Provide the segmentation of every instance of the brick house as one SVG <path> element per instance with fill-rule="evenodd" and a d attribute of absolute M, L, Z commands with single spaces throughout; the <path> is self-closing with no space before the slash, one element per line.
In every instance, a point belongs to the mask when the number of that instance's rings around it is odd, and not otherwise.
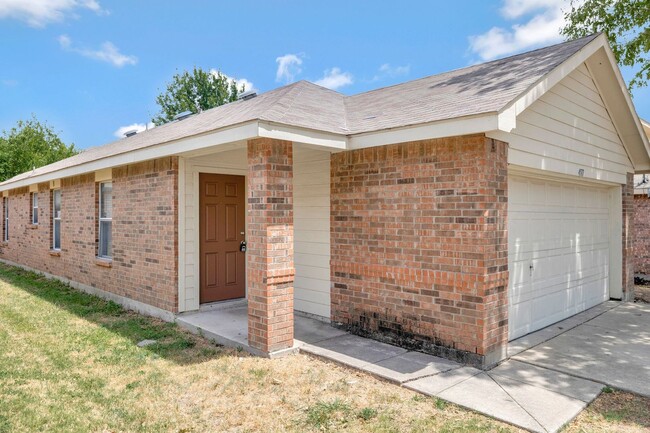
<path fill-rule="evenodd" d="M 248 302 L 248 342 L 258 353 L 271 354 L 293 346 L 293 311 L 318 316 L 358 334 L 487 367 L 506 357 L 507 342 L 612 298 L 626 300 L 632 294 L 632 173 L 650 170 L 649 145 L 604 35 L 596 35 L 523 54 L 348 97 L 303 81 L 172 122 L 13 178 L 1 184 L 3 220 L 0 258 L 69 281 L 74 286 L 114 300 L 142 312 L 173 320 L 175 314 L 197 310 L 207 304 L 242 298 Z"/>
<path fill-rule="evenodd" d="M 634 270 L 635 274 L 650 275 L 650 175 L 646 174 L 642 175 L 635 175 L 634 184 L 634 213 L 635 217 L 634 224 L 634 254 L 635 266 Z M 650 124 L 642 119 L 641 121 L 646 135 L 650 140 Z"/>

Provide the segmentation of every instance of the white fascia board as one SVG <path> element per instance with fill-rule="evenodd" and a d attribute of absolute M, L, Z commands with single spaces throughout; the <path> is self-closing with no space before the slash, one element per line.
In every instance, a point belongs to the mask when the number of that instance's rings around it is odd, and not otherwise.
<path fill-rule="evenodd" d="M 325 147 L 335 150 L 343 150 L 347 149 L 347 139 L 346 135 L 326 132 L 284 125 L 266 121 L 259 121 L 259 127 L 258 136 L 268 138 L 308 144 Z"/>
<path fill-rule="evenodd" d="M 463 117 L 459 118 L 440 121 L 432 123 L 359 134 L 349 136 L 348 143 L 348 149 L 352 150 L 398 143 L 465 135 L 475 134 L 495 130 L 499 128 L 499 116 L 495 113 L 488 113 L 483 115 Z"/>
<path fill-rule="evenodd" d="M 643 124 L 637 113 L 629 92 L 610 46 L 605 39 L 602 49 L 586 61 L 587 68 L 592 76 L 610 116 L 627 152 L 635 171 L 645 171 L 650 162 L 650 145 L 648 136 Z M 609 65 L 609 71 L 604 71 L 599 67 L 604 64 Z"/>
<path fill-rule="evenodd" d="M 642 119 L 640 119 L 642 125 L 647 137 L 650 139 L 650 123 Z"/>
<path fill-rule="evenodd" d="M 499 113 L 500 118 L 504 116 L 504 127 L 511 126 L 506 119 L 510 119 L 515 118 L 536 101 L 549 90 L 557 84 L 583 63 L 600 48 L 608 44 L 605 34 L 601 34 L 581 49 L 535 83 L 526 91 L 521 95 L 503 108 Z M 502 129 L 506 132 L 510 132 L 514 127 L 510 130 Z"/>
<path fill-rule="evenodd" d="M 148 147 L 121 154 L 107 157 L 52 172 L 23 179 L 0 186 L 0 191 L 9 190 L 38 183 L 59 179 L 101 170 L 179 154 L 228 143 L 236 141 L 245 140 L 258 137 L 259 126 L 257 121 L 252 121 L 240 125 L 215 131 L 205 134 L 181 139 L 174 141 Z"/>

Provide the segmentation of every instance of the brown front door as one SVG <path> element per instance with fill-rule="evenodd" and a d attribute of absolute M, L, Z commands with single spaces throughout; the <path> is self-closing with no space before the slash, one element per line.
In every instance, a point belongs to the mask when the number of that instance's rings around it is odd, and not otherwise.
<path fill-rule="evenodd" d="M 240 251 L 240 244 L 245 238 L 245 178 L 241 176 L 200 173 L 200 270 L 201 275 L 200 298 L 200 303 L 219 301 L 245 297 L 245 253 Z"/>

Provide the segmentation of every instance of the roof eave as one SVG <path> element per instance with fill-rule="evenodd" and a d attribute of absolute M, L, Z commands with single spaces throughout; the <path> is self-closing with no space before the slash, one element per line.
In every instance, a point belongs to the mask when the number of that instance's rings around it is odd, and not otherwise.
<path fill-rule="evenodd" d="M 550 72 L 542 77 L 524 92 L 499 111 L 500 129 L 509 132 L 516 127 L 516 117 L 573 71 L 581 64 L 585 63 L 593 76 L 604 102 L 626 150 L 635 172 L 650 172 L 650 143 L 641 123 L 605 35 L 600 34 Z"/>
<path fill-rule="evenodd" d="M 390 128 L 374 131 L 348 135 L 348 149 L 352 150 L 384 145 L 415 141 L 483 133 L 494 130 L 499 129 L 499 118 L 497 112 L 489 112 L 476 115 L 448 119 L 427 123 L 395 128 Z"/>
<path fill-rule="evenodd" d="M 217 147 L 232 143 L 240 142 L 255 138 L 264 137 L 302 143 L 334 151 L 346 150 L 347 146 L 347 137 L 343 134 L 339 134 L 308 129 L 259 120 L 255 120 L 228 127 L 206 133 L 159 144 L 103 158 L 43 174 L 28 177 L 14 181 L 10 180 L 0 183 L 0 192 L 8 190 L 78 175 L 95 172 L 99 170 L 131 164 L 163 157 L 201 152 L 211 149 L 218 151 Z"/>

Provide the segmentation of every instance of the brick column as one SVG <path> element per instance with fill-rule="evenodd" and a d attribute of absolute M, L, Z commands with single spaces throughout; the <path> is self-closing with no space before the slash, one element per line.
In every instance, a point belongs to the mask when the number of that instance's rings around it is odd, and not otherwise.
<path fill-rule="evenodd" d="M 291 142 L 268 139 L 255 139 L 248 142 L 248 209 L 247 244 L 248 330 L 248 341 L 250 346 L 266 354 L 293 347 L 293 297 L 294 275 L 293 250 L 293 162 Z"/>
<path fill-rule="evenodd" d="M 623 290 L 623 301 L 634 301 L 634 173 L 627 173 L 627 180 L 626 184 L 622 186 L 622 220 L 623 224 L 622 229 L 622 268 L 623 274 L 622 278 Z"/>

